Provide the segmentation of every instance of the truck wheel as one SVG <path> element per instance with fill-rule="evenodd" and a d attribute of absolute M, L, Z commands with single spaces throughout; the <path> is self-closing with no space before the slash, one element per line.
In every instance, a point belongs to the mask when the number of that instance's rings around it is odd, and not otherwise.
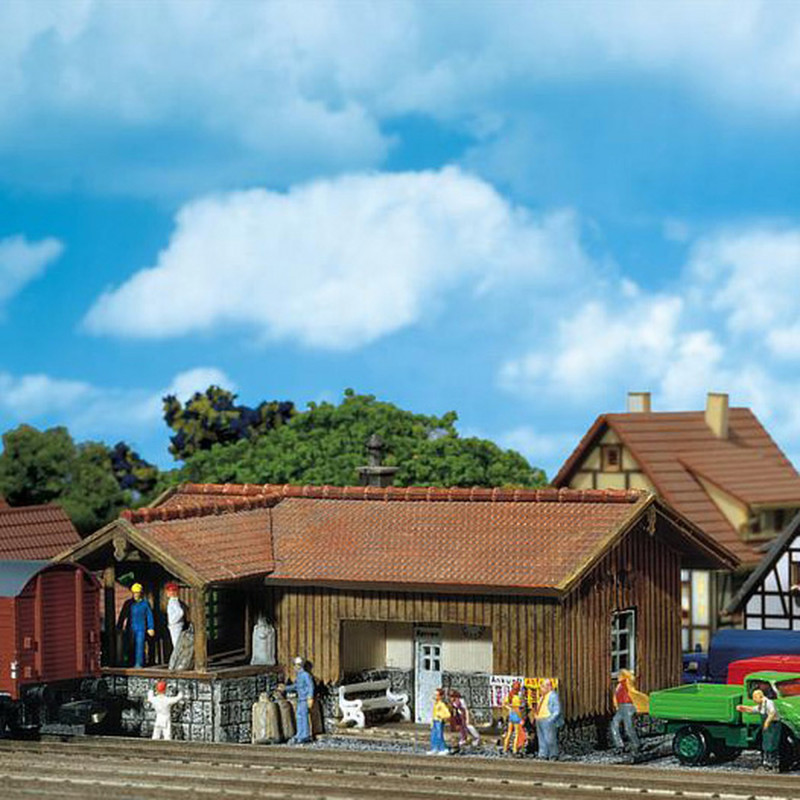
<path fill-rule="evenodd" d="M 721 763 L 733 760 L 741 753 L 740 749 L 738 748 L 727 745 L 724 741 L 716 740 L 712 744 L 712 750 L 714 754 L 716 762 Z"/>
<path fill-rule="evenodd" d="M 800 748 L 796 739 L 786 728 L 784 724 L 781 738 L 779 756 L 779 767 L 780 771 L 788 771 L 795 767 L 800 759 Z"/>
<path fill-rule="evenodd" d="M 690 766 L 698 766 L 707 762 L 710 752 L 709 736 L 704 728 L 693 726 L 685 726 L 677 731 L 673 739 L 672 748 L 674 754 L 682 764 Z"/>

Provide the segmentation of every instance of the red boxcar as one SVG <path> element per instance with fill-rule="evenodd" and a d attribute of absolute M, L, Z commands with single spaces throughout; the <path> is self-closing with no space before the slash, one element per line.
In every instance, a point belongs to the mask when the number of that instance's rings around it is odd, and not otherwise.
<path fill-rule="evenodd" d="M 746 675 L 759 671 L 776 671 L 800 674 L 800 655 L 766 655 L 733 661 L 728 665 L 727 684 L 743 685 Z"/>
<path fill-rule="evenodd" d="M 17 701 L 29 687 L 46 685 L 52 687 L 66 681 L 77 681 L 100 676 L 100 584 L 90 573 L 78 565 L 31 561 L 0 561 L 0 692 Z"/>

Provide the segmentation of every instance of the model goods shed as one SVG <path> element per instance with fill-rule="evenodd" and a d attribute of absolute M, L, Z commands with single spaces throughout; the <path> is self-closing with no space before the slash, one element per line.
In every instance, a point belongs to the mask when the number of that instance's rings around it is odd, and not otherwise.
<path fill-rule="evenodd" d="M 409 488 L 185 485 L 161 500 L 157 507 L 132 511 L 61 556 L 105 575 L 106 619 L 113 629 L 115 575 L 132 574 L 143 584 L 157 616 L 164 613 L 163 586 L 168 579 L 180 582 L 195 629 L 195 672 L 213 672 L 249 663 L 252 624 L 263 614 L 275 628 L 278 664 L 285 668 L 298 653 L 311 660 L 315 677 L 327 683 L 342 682 L 374 670 L 386 671 L 416 699 L 416 719 L 424 719 L 431 686 L 479 686 L 488 698 L 490 679 L 506 676 L 558 677 L 569 720 L 608 714 L 610 677 L 620 668 L 635 668 L 646 691 L 680 681 L 680 568 L 733 568 L 737 559 L 652 493 L 633 491 L 515 490 Z"/>
<path fill-rule="evenodd" d="M 0 561 L 0 693 L 6 693 L 16 701 L 26 686 L 46 684 L 53 685 L 63 681 L 98 676 L 100 665 L 100 629 L 99 606 L 100 587 L 96 579 L 82 567 L 74 564 L 54 564 L 38 561 Z"/>

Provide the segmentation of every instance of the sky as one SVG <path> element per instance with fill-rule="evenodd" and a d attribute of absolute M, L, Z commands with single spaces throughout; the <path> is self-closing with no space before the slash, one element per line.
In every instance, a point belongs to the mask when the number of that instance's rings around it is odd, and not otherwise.
<path fill-rule="evenodd" d="M 625 410 L 627 391 L 651 391 L 654 410 L 701 410 L 707 391 L 728 392 L 732 405 L 752 408 L 796 466 L 800 460 L 800 2 L 777 0 L 442 2 L 126 0 L 7 0 L 0 5 L 0 432 L 21 424 L 66 425 L 77 440 L 126 441 L 159 466 L 172 465 L 160 400 L 168 391 L 184 398 L 212 383 L 233 389 L 247 405 L 273 399 L 338 402 L 347 386 L 427 415 L 457 410 L 459 431 L 515 448 L 552 476 L 598 414 Z"/>

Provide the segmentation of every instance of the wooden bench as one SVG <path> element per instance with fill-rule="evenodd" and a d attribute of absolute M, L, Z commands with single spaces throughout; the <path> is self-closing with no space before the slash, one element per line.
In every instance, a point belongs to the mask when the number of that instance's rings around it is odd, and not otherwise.
<path fill-rule="evenodd" d="M 390 683 L 389 679 L 384 679 L 341 686 L 339 690 L 339 705 L 342 712 L 344 722 L 353 721 L 357 727 L 364 728 L 366 723 L 366 713 L 387 712 L 392 715 L 399 713 L 404 721 L 410 721 L 411 715 L 408 703 L 408 694 L 395 694 L 390 689 Z"/>

